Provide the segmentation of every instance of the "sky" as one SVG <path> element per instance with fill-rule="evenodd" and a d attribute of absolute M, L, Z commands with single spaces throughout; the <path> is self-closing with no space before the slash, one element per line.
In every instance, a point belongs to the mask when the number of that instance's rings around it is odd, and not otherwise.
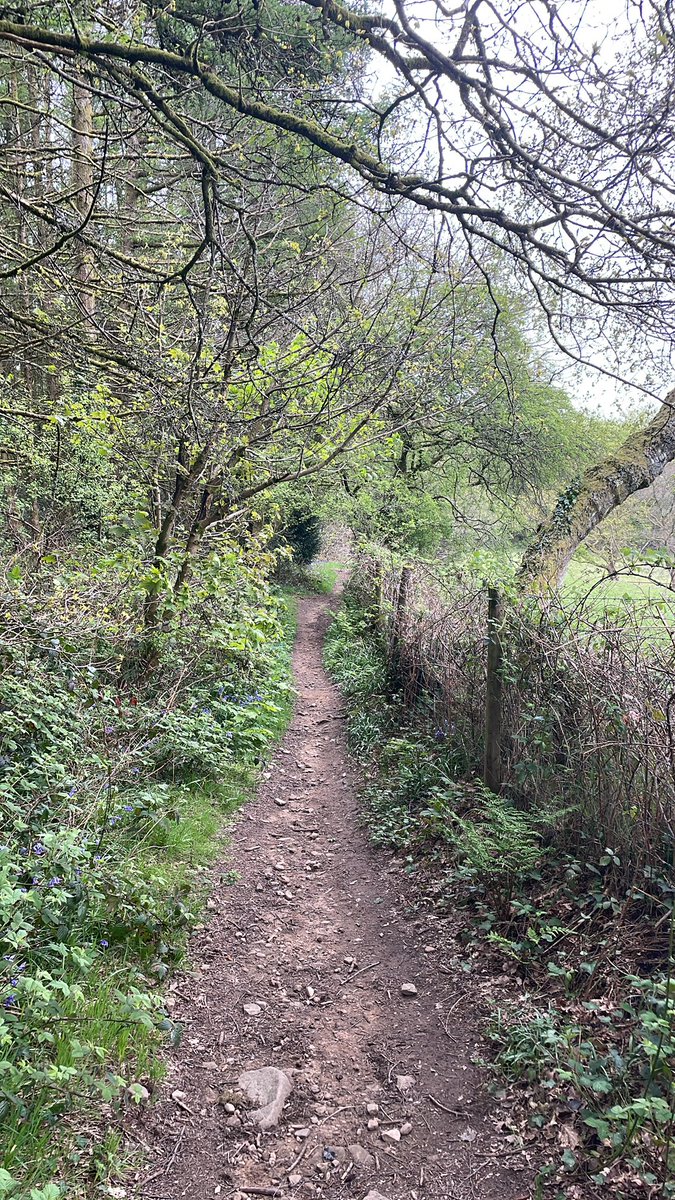
<path fill-rule="evenodd" d="M 607 373 L 575 365 L 557 350 L 553 342 L 547 347 L 543 346 L 538 332 L 538 348 L 544 352 L 559 385 L 565 388 L 574 403 L 608 415 L 632 415 L 637 410 L 655 406 L 656 400 L 645 395 L 645 389 L 661 397 L 670 389 L 669 364 L 656 365 L 661 351 L 655 343 L 646 345 L 640 360 L 636 364 L 634 352 L 624 354 L 621 338 L 616 339 L 612 356 L 597 343 L 592 349 L 592 358 Z M 557 9 L 567 24 L 575 28 L 578 40 L 586 48 L 596 47 L 598 58 L 608 67 L 630 44 L 630 17 L 635 15 L 638 6 L 629 0 L 560 0 Z M 414 14 L 425 37 L 430 41 L 444 39 L 437 19 L 439 10 L 434 0 L 406 0 L 406 12 Z M 373 80 L 374 95 L 390 87 L 394 80 L 394 72 L 378 55 L 376 76 Z M 533 20 L 526 1 L 521 7 L 518 18 L 524 29 Z M 611 372 L 617 370 L 616 356 L 620 360 L 618 370 L 621 375 L 636 386 L 610 378 Z M 499 12 L 500 0 L 496 0 L 494 6 Z M 449 5 L 455 11 L 460 6 Z M 396 15 L 392 2 L 391 13 Z"/>

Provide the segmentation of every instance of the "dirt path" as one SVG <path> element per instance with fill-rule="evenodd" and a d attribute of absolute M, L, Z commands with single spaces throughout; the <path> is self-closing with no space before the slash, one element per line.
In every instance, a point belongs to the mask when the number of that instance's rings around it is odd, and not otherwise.
<path fill-rule="evenodd" d="M 321 652 L 330 601 L 321 596 L 300 600 L 298 637 L 294 657 L 298 699 L 294 720 L 264 779 L 258 798 L 243 811 L 235 828 L 230 857 L 215 878 L 234 868 L 241 878 L 234 885 L 220 882 L 214 890 L 208 927 L 196 934 L 190 951 L 195 971 L 177 982 L 174 1014 L 186 1029 L 182 1043 L 171 1058 L 160 1101 L 145 1113 L 140 1133 L 151 1160 L 134 1193 L 143 1200 L 276 1195 L 361 1200 L 373 1189 L 389 1200 L 493 1200 L 527 1200 L 530 1175 L 527 1165 L 491 1119 L 484 1075 L 471 1063 L 479 1042 L 474 1001 L 460 967 L 442 949 L 439 922 L 408 913 L 400 868 L 372 852 L 358 823 L 355 771 L 348 758 L 340 697 L 322 669 Z M 283 1069 L 292 1080 L 293 1090 L 277 1127 L 261 1134 L 243 1109 L 224 1106 L 242 1071 L 269 1066 Z M 418 988 L 415 996 L 401 994 L 405 982 Z"/>

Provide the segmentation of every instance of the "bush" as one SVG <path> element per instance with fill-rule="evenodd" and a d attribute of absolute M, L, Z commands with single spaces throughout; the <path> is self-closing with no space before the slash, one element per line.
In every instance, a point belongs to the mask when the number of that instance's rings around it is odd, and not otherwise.
<path fill-rule="evenodd" d="M 312 512 L 296 511 L 284 526 L 281 532 L 281 536 L 292 552 L 293 562 L 301 566 L 305 566 L 312 562 L 318 555 L 321 547 L 322 525 L 319 517 Z"/>

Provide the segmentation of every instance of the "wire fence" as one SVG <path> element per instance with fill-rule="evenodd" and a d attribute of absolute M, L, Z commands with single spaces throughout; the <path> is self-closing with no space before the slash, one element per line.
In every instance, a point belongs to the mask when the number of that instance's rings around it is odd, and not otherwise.
<path fill-rule="evenodd" d="M 375 610 L 388 647 L 390 688 L 399 694 L 405 706 L 432 722 L 436 738 L 449 741 L 458 774 L 481 775 L 491 788 L 508 794 L 520 807 L 547 817 L 571 853 L 612 851 L 618 872 L 631 875 L 637 867 L 663 880 L 673 873 L 675 812 L 675 656 L 671 637 L 654 636 L 653 616 L 636 605 L 610 620 L 607 614 L 577 606 L 572 612 L 558 595 L 543 605 L 531 599 L 504 599 L 457 577 L 440 583 L 425 567 L 389 567 L 373 558 L 361 558 L 353 580 Z"/>

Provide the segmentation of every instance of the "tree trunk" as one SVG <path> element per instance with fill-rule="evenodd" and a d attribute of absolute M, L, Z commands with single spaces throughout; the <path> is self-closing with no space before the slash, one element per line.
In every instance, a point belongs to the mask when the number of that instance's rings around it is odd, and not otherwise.
<path fill-rule="evenodd" d="M 91 93 L 84 81 L 73 83 L 73 152 L 72 179 L 75 207 L 81 223 L 86 220 L 93 199 L 94 177 L 93 138 L 94 133 L 92 99 Z M 77 248 L 77 279 L 80 302 L 86 318 L 91 321 L 95 314 L 95 297 L 92 278 L 94 262 L 92 251 L 81 241 Z"/>
<path fill-rule="evenodd" d="M 675 457 L 675 388 L 669 394 L 656 415 L 644 429 L 632 434 L 614 454 L 588 470 L 560 496 L 550 516 L 539 526 L 519 568 L 517 579 L 529 590 L 540 591 L 559 585 L 564 577 L 569 562 L 577 548 L 599 523 L 629 497 L 639 490 L 649 487 Z"/>

